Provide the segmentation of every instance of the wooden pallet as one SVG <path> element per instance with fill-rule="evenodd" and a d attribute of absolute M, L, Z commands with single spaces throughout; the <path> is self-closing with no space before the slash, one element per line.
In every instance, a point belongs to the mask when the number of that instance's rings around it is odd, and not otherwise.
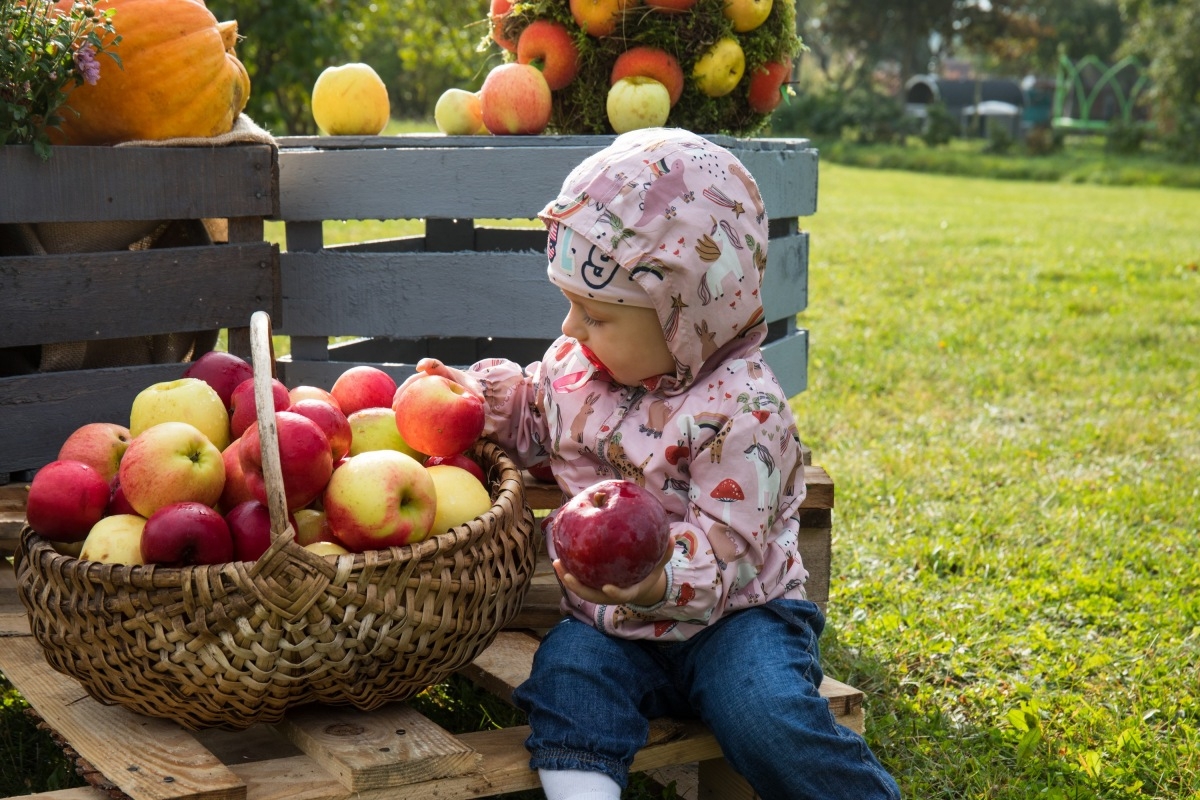
<path fill-rule="evenodd" d="M 0 564 L 0 669 L 50 727 L 92 768 L 96 786 L 24 797 L 19 800 L 100 800 L 124 795 L 137 800 L 365 800 L 413 800 L 487 797 L 539 787 L 523 744 L 527 726 L 452 735 L 401 702 L 371 712 L 327 706 L 308 706 L 293 710 L 279 724 L 255 726 L 245 731 L 188 731 L 172 721 L 149 718 L 91 699 L 74 679 L 51 670 L 30 631 L 27 616 L 16 595 L 15 575 L 9 563 Z M 649 740 L 634 761 L 634 772 L 647 772 L 663 783 L 674 780 L 681 799 L 748 800 L 754 796 L 747 784 L 726 765 L 714 737 L 697 721 L 661 719 L 652 722 Z M 515 687 L 529 675 L 538 640 L 536 632 L 558 621 L 559 590 L 552 571 L 542 558 L 521 613 L 488 649 L 460 672 L 482 688 L 507 701 Z M 810 597 L 823 605 L 828 591 L 829 514 L 833 503 L 833 483 L 821 468 L 806 467 L 808 493 L 803 510 L 809 520 L 802 532 L 802 554 L 810 570 Z M 839 723 L 855 730 L 863 730 L 862 692 L 828 677 L 820 687 Z M 531 507 L 552 508 L 561 498 L 552 486 L 530 484 L 528 496 Z"/>

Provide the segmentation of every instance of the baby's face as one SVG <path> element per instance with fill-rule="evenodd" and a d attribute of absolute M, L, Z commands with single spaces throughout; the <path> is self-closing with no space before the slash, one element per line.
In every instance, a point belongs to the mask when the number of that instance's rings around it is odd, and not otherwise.
<path fill-rule="evenodd" d="M 582 343 L 620 384 L 635 386 L 649 378 L 675 372 L 675 362 L 667 347 L 661 325 L 653 309 L 603 302 L 583 297 L 568 291 L 563 291 L 571 306 L 562 326 L 562 332 Z"/>

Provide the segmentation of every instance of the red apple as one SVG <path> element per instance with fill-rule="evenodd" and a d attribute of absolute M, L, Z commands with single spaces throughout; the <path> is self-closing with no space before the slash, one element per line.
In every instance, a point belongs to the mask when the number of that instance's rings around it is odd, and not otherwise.
<path fill-rule="evenodd" d="M 271 543 L 271 523 L 270 512 L 266 505 L 258 500 L 252 499 L 243 502 L 235 506 L 224 515 L 232 538 L 234 553 L 234 561 L 256 561 L 267 549 Z"/>
<path fill-rule="evenodd" d="M 105 516 L 126 515 L 137 515 L 136 511 L 128 501 L 121 486 L 118 473 L 110 482 L 110 498 L 107 506 L 105 510 Z"/>
<path fill-rule="evenodd" d="M 281 468 L 286 505 L 289 511 L 304 507 L 320 496 L 332 473 L 332 459 L 329 441 L 316 423 L 302 415 L 287 411 L 278 411 L 275 415 L 279 446 Z M 252 495 L 261 502 L 267 503 L 267 493 L 262 468 L 262 457 L 259 427 L 256 423 L 249 427 L 241 438 L 239 456 L 246 483 Z"/>
<path fill-rule="evenodd" d="M 301 400 L 311 399 L 322 400 L 329 403 L 340 410 L 340 406 L 337 401 L 330 392 L 320 387 L 304 384 L 293 387 L 289 391 L 289 402 L 293 405 Z"/>
<path fill-rule="evenodd" d="M 208 505 L 197 502 L 181 502 L 163 506 L 147 519 L 141 536 L 141 550 L 144 563 L 179 567 L 183 566 L 225 563 L 233 560 L 234 548 L 229 526 L 221 515 Z"/>
<path fill-rule="evenodd" d="M 421 463 L 409 456 L 394 450 L 376 450 L 353 456 L 334 472 L 323 495 L 324 510 L 334 534 L 351 551 L 358 552 L 417 542 L 427 537 L 436 517 L 436 489 L 432 479 Z"/>
<path fill-rule="evenodd" d="M 305 399 L 293 403 L 286 410 L 305 416 L 318 425 L 329 440 L 333 462 L 349 454 L 352 438 L 352 430 L 346 415 L 336 406 L 328 402 L 312 399 Z"/>
<path fill-rule="evenodd" d="M 615 60 L 610 76 L 610 85 L 615 84 L 622 79 L 630 77 L 649 77 L 661 83 L 668 89 L 669 100 L 672 107 L 677 103 L 684 89 L 685 77 L 682 69 L 675 57 L 661 48 L 646 46 L 637 46 L 623 52 Z"/>
<path fill-rule="evenodd" d="M 251 499 L 255 499 L 246 482 L 240 459 L 240 447 L 241 437 L 232 442 L 222 453 L 222 457 L 225 468 L 225 480 L 222 492 L 218 504 L 219 508 L 227 512 L 241 503 Z"/>
<path fill-rule="evenodd" d="M 552 541 L 556 558 L 560 559 L 567 571 L 585 585 L 599 589 L 608 584 L 627 588 L 645 579 L 660 561 L 671 542 L 668 517 L 660 502 L 652 493 L 630 481 L 611 479 L 596 483 L 575 495 L 553 516 Z"/>
<path fill-rule="evenodd" d="M 427 455 L 447 456 L 462 453 L 474 443 L 483 432 L 485 417 L 484 407 L 481 399 L 467 392 L 456 383 L 442 376 L 423 373 L 397 393 L 392 405 L 398 431 L 408 445 Z"/>
<path fill-rule="evenodd" d="M 239 384 L 233 391 L 230 401 L 230 434 L 233 439 L 240 438 L 248 427 L 256 421 L 257 413 L 253 378 Z M 272 400 L 275 412 L 287 409 L 291 402 L 288 389 L 284 384 L 276 379 L 271 379 L 272 389 Z"/>
<path fill-rule="evenodd" d="M 504 35 L 503 30 L 504 21 L 510 13 L 514 0 L 490 0 L 489 19 L 492 38 L 501 48 L 515 53 L 517 49 L 516 43 Z"/>
<path fill-rule="evenodd" d="M 430 456 L 423 462 L 426 468 L 439 465 L 447 465 L 459 467 L 469 472 L 477 478 L 481 484 L 487 487 L 488 483 L 482 468 L 473 460 L 464 454 L 460 453 L 447 456 Z"/>
<path fill-rule="evenodd" d="M 779 105 L 783 98 L 782 89 L 783 85 L 790 75 L 790 64 L 775 61 L 766 63 L 754 70 L 750 78 L 748 90 L 748 104 L 752 111 L 762 114 L 769 114 Z"/>
<path fill-rule="evenodd" d="M 614 33 L 626 6 L 634 4 L 636 0 L 569 0 L 569 8 L 576 23 L 590 35 L 596 37 L 604 37 Z"/>
<path fill-rule="evenodd" d="M 392 399 L 396 391 L 396 382 L 389 374 L 380 369 L 367 365 L 359 365 L 346 370 L 337 378 L 331 389 L 331 394 L 337 401 L 340 409 L 348 417 L 359 409 L 375 407 L 390 407 Z"/>
<path fill-rule="evenodd" d="M 107 480 L 111 480 L 117 473 L 120 462 L 132 437 L 128 428 L 119 424 L 103 422 L 86 423 L 71 433 L 60 448 L 57 460 L 70 460 L 83 462 L 94 468 Z"/>
<path fill-rule="evenodd" d="M 185 422 L 163 422 L 148 428 L 132 440 L 121 463 L 118 475 L 121 487 L 128 501 L 140 516 L 148 518 L 161 507 L 179 502 L 192 501 L 212 506 L 220 499 L 225 481 L 225 471 L 221 451 L 197 428 Z"/>
<path fill-rule="evenodd" d="M 227 409 L 231 408 L 230 401 L 233 390 L 240 384 L 254 376 L 251 364 L 239 356 L 223 351 L 214 351 L 203 354 L 185 369 L 183 376 L 202 380 L 215 390 Z"/>
<path fill-rule="evenodd" d="M 551 90 L 542 72 L 528 64 L 506 63 L 495 67 L 489 72 L 482 85 L 479 94 L 482 107 L 482 118 L 487 131 L 497 135 L 536 135 L 544 131 L 549 122 L 552 109 Z"/>
<path fill-rule="evenodd" d="M 110 497 L 110 483 L 93 467 L 80 461 L 56 460 L 42 467 L 31 482 L 26 502 L 26 520 L 31 527 L 46 539 L 62 542 L 81 542 L 91 529 L 103 516 Z"/>
<path fill-rule="evenodd" d="M 551 465 L 549 461 L 543 461 L 528 467 L 527 470 L 531 476 L 540 481 L 546 483 L 556 483 Z"/>
<path fill-rule="evenodd" d="M 566 87 L 577 75 L 579 68 L 579 52 L 570 31 L 560 23 L 545 19 L 539 19 L 529 24 L 519 36 L 517 50 L 517 59 L 519 63 L 539 66 L 552 92 Z"/>

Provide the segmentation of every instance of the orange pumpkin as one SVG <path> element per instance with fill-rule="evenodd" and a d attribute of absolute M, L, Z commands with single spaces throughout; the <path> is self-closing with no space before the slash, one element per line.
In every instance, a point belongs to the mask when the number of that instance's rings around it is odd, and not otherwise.
<path fill-rule="evenodd" d="M 120 58 L 124 69 L 105 56 L 99 56 L 100 78 L 96 84 L 76 86 L 69 92 L 61 132 L 51 131 L 51 141 L 57 144 L 98 145 L 134 140 L 159 140 L 180 137 L 211 137 L 229 132 L 250 96 L 249 75 L 233 51 L 237 38 L 237 22 L 219 22 L 200 0 L 100 0 L 98 10 L 116 9 L 112 24 L 121 41 L 112 49 Z M 59 10 L 68 11 L 72 0 L 61 0 L 55 4 Z"/>

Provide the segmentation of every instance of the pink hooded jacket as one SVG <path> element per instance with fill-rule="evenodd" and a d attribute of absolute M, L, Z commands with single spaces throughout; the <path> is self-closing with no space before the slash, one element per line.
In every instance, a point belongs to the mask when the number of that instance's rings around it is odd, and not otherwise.
<path fill-rule="evenodd" d="M 783 597 L 803 598 L 806 573 L 797 550 L 798 510 L 805 493 L 799 440 L 788 402 L 759 349 L 766 332 L 760 291 L 768 241 L 767 218 L 755 180 L 730 152 L 684 130 L 650 129 L 627 133 L 571 171 L 560 194 L 539 216 L 549 224 L 555 220 L 611 254 L 652 298 L 677 371 L 639 386 L 622 386 L 591 366 L 575 339 L 560 336 L 540 362 L 525 367 L 499 358 L 482 361 L 470 368 L 485 388 L 488 433 L 525 466 L 548 459 L 559 484 L 569 496 L 607 477 L 628 479 L 656 492 L 671 518 L 676 550 L 667 568 L 668 587 L 665 600 L 656 606 L 596 606 L 564 591 L 563 610 L 607 633 L 625 638 L 686 639 L 730 612 Z"/>

